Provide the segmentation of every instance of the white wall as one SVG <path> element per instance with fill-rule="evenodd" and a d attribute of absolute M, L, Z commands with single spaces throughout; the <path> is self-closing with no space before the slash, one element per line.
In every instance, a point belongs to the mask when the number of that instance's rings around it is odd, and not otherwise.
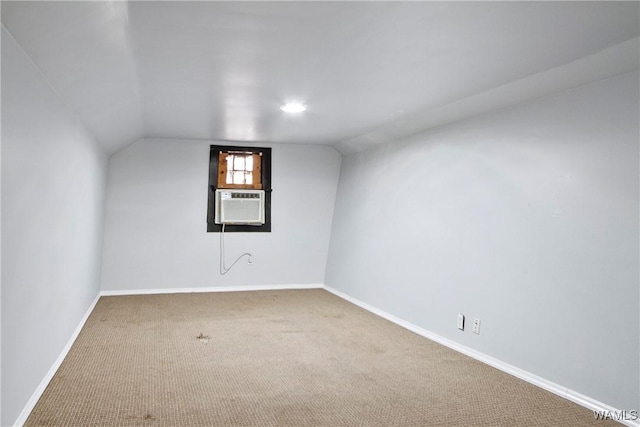
<path fill-rule="evenodd" d="M 400 142 L 347 156 L 343 159 L 326 276 L 327 285 L 418 326 L 619 409 L 638 409 L 639 397 L 639 170 L 639 73 L 634 72 L 462 122 Z M 481 319 L 481 335 L 456 330 L 456 313 Z"/>
<path fill-rule="evenodd" d="M 2 237 L 2 426 L 12 425 L 60 354 L 99 292 L 104 203 L 106 187 L 107 157 L 97 146 L 74 115 L 70 114 L 31 62 L 3 27 L 2 32 Z"/>
<path fill-rule="evenodd" d="M 249 285 L 294 285 L 323 283 L 341 157 L 334 149 L 322 146 L 272 145 L 272 233 L 225 233 L 227 266 L 240 254 L 247 251 L 253 253 L 253 267 L 242 260 L 224 277 L 219 274 L 219 233 L 206 233 L 207 198 L 210 145 L 216 142 L 145 139 L 135 143 L 111 157 L 109 172 L 102 281 L 102 290 L 137 290 Z"/>
<path fill-rule="evenodd" d="M 2 183 L 2 116 L 2 107 L 0 104 L 0 425 L 3 421 L 2 414 L 2 365 L 2 311 L 2 259 L 2 201 L 1 193 Z M 2 27 L 0 37 L 4 34 L 4 29 Z M 0 83 L 0 99 L 2 98 L 1 93 L 2 91 Z M 0 70 L 0 77 L 2 73 Z M 1 58 L 0 63 L 1 65 Z"/>

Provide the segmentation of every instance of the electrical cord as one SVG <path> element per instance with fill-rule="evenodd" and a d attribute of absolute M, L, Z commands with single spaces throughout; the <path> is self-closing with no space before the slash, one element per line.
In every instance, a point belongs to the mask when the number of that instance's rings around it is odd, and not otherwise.
<path fill-rule="evenodd" d="M 238 261 L 245 256 L 248 256 L 248 264 L 252 264 L 251 257 L 251 253 L 246 252 L 239 256 L 228 268 L 225 266 L 225 262 L 224 247 L 225 247 L 224 240 L 225 223 L 222 223 L 222 229 L 220 235 L 220 275 L 224 275 L 233 268 Z"/>

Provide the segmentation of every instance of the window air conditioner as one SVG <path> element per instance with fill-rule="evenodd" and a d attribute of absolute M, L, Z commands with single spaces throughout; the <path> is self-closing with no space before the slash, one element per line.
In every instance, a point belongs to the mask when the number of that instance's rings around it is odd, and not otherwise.
<path fill-rule="evenodd" d="M 247 190 L 225 189 L 216 189 L 216 197 L 215 224 L 232 224 L 239 225 L 244 224 L 259 225 L 265 223 L 265 213 L 264 204 L 265 194 L 264 190 Z"/>

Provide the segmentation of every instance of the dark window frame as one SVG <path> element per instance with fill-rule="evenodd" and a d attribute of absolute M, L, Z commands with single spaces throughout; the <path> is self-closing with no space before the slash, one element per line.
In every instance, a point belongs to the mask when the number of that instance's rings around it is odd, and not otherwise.
<path fill-rule="evenodd" d="M 226 224 L 224 232 L 271 232 L 271 147 L 258 147 L 215 145 L 211 145 L 210 150 L 209 173 L 208 198 L 207 219 L 207 232 L 222 232 L 222 224 L 215 224 L 215 212 L 216 206 L 215 193 L 218 183 L 218 174 L 219 156 L 220 152 L 241 151 L 250 152 L 261 155 L 262 160 L 261 175 L 262 188 L 265 192 L 265 223 L 261 225 L 236 225 Z"/>

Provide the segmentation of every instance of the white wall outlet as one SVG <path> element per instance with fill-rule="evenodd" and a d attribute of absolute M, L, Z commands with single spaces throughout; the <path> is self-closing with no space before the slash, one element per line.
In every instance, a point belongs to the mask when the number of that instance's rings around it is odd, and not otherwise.
<path fill-rule="evenodd" d="M 464 330 L 464 315 L 462 314 L 458 314 L 457 319 L 457 328 L 461 330 Z"/>
<path fill-rule="evenodd" d="M 480 333 L 480 319 L 476 318 L 475 318 L 473 322 L 473 330 L 472 328 L 473 333 L 478 334 Z"/>

